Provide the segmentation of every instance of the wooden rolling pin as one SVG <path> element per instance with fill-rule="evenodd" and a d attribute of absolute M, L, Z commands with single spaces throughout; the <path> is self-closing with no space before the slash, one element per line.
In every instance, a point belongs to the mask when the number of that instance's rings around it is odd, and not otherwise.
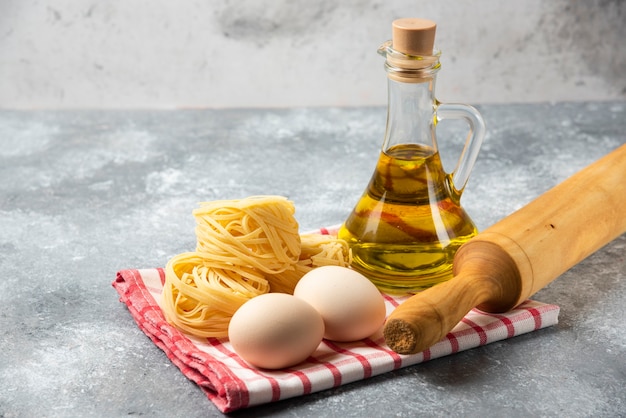
<path fill-rule="evenodd" d="M 454 278 L 413 296 L 396 308 L 389 317 L 384 328 L 384 336 L 389 347 L 400 354 L 412 354 L 426 349 L 440 340 L 474 307 L 493 313 L 510 310 L 527 299 L 567 270 L 626 231 L 626 148 L 625 144 L 579 172 L 470 240 L 459 249 L 454 260 Z"/>

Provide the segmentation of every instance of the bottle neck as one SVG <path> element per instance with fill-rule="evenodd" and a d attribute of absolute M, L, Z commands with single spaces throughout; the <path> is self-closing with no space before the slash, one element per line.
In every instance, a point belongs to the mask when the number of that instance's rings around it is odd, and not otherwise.
<path fill-rule="evenodd" d="M 387 151 L 394 146 L 406 144 L 423 146 L 427 149 L 432 148 L 432 153 L 437 152 L 437 146 L 435 134 L 435 111 L 437 102 L 434 95 L 436 76 L 432 74 L 419 80 L 410 82 L 401 81 L 395 77 L 388 77 L 388 101 L 387 120 L 383 151 Z"/>

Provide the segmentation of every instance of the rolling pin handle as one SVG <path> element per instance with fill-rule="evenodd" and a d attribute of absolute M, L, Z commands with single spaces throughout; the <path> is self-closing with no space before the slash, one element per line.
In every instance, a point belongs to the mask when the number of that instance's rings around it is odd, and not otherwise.
<path fill-rule="evenodd" d="M 395 309 L 387 320 L 383 330 L 386 343 L 393 350 L 401 354 L 413 354 L 423 351 L 441 340 L 472 309 L 477 306 L 489 312 L 503 312 L 513 307 L 518 298 L 521 280 L 515 264 L 505 251 L 495 244 L 488 242 L 478 242 L 472 245 L 471 251 L 459 252 L 455 261 L 459 266 L 460 273 L 447 282 L 442 283 L 413 296 Z M 423 297 L 426 292 L 429 297 Z"/>

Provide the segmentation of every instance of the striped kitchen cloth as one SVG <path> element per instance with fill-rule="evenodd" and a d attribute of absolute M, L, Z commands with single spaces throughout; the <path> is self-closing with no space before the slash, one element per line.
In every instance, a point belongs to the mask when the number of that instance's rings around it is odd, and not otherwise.
<path fill-rule="evenodd" d="M 385 345 L 382 333 L 361 341 L 348 343 L 339 343 L 324 340 L 313 354 L 304 362 L 295 367 L 281 370 L 262 370 L 248 366 L 233 350 L 227 339 L 208 338 L 202 339 L 184 334 L 167 322 L 159 305 L 165 274 L 162 268 L 119 271 L 113 285 L 140 328 L 161 349 L 186 377 L 196 383 L 219 410 L 225 413 L 262 404 L 304 395 L 335 387 L 401 368 L 515 336 L 558 323 L 559 306 L 529 300 L 505 314 L 490 314 L 474 309 L 441 341 L 421 353 L 410 355 L 401 355 L 394 352 Z M 406 298 L 384 295 L 388 314 Z"/>

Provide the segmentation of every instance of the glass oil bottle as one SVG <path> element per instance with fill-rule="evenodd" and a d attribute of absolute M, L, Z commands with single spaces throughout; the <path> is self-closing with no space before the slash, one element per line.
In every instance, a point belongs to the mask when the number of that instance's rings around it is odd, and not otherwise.
<path fill-rule="evenodd" d="M 434 94 L 436 74 L 440 68 L 439 52 L 433 49 L 436 26 L 434 22 L 422 19 L 400 19 L 393 22 L 393 38 L 381 46 L 378 52 L 386 58 L 385 67 L 388 79 L 388 102 L 387 123 L 383 145 L 372 177 L 364 193 L 339 231 L 338 236 L 349 243 L 352 253 L 352 267 L 365 275 L 382 291 L 393 294 L 415 293 L 452 277 L 452 261 L 457 249 L 477 233 L 476 226 L 460 204 L 460 198 L 476 160 L 485 131 L 484 120 L 475 108 L 461 104 L 444 104 L 437 101 Z M 443 119 L 463 119 L 469 124 L 469 134 L 456 167 L 452 173 L 445 173 L 438 150 L 436 136 L 436 125 Z"/>

